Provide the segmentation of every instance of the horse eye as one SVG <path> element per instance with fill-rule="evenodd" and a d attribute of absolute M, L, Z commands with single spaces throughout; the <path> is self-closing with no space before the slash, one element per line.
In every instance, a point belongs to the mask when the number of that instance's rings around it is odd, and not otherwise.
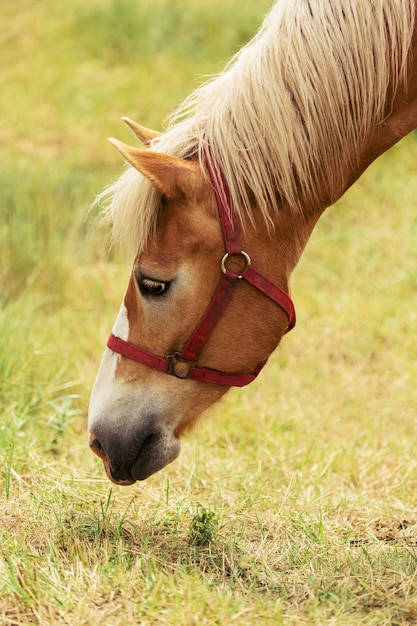
<path fill-rule="evenodd" d="M 170 283 L 142 277 L 137 280 L 140 292 L 144 296 L 158 296 L 165 295 L 169 289 Z"/>

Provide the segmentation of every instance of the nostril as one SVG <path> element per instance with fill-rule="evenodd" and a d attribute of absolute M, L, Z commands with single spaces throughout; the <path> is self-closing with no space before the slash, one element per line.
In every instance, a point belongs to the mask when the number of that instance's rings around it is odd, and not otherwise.
<path fill-rule="evenodd" d="M 89 445 L 91 450 L 98 456 L 102 459 L 104 460 L 107 456 L 99 440 L 94 434 L 95 433 L 91 433 L 89 439 Z"/>

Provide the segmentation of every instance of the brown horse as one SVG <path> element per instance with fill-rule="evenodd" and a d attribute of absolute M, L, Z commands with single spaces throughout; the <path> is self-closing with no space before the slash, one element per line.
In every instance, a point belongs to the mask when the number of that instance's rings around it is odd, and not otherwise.
<path fill-rule="evenodd" d="M 272 9 L 257 36 L 231 61 L 226 70 L 193 93 L 178 111 L 166 133 L 160 135 L 124 119 L 133 131 L 150 149 L 141 150 L 111 140 L 131 166 L 99 199 L 106 202 L 106 215 L 112 219 L 114 237 L 135 255 L 130 281 L 94 386 L 89 409 L 90 446 L 103 460 L 109 479 L 125 486 L 146 478 L 176 458 L 180 448 L 180 438 L 207 407 L 219 399 L 231 385 L 243 385 L 253 380 L 286 331 L 296 323 L 292 303 L 287 293 L 289 278 L 322 211 L 339 198 L 371 162 L 417 126 L 417 61 L 416 0 L 280 0 Z"/>

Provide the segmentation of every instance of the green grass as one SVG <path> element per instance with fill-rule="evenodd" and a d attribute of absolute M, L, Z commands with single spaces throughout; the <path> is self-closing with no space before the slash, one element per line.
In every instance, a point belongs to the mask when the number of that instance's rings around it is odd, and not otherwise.
<path fill-rule="evenodd" d="M 232 392 L 212 410 L 184 443 L 179 460 L 144 483 L 125 489 L 111 485 L 87 446 L 86 407 L 104 343 L 119 306 L 130 269 L 108 252 L 107 237 L 88 210 L 95 193 L 118 174 L 121 163 L 104 139 L 111 135 L 130 140 L 119 119 L 124 114 L 159 129 L 171 109 L 209 72 L 216 71 L 254 33 L 270 3 L 229 0 L 206 2 L 156 0 L 151 4 L 126 0 L 57 3 L 7 0 L 2 7 L 0 129 L 0 611 L 0 625 L 103 625 L 170 624 L 400 625 L 417 623 L 417 469 L 416 440 L 417 211 L 417 138 L 415 132 L 375 163 L 353 189 L 322 217 L 295 275 L 292 288 L 299 322 L 253 386 Z"/>

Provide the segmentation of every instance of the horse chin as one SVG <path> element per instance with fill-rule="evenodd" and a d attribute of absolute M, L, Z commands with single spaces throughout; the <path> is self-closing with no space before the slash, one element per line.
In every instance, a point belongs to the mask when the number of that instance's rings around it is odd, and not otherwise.
<path fill-rule="evenodd" d="M 148 477 L 157 472 L 176 459 L 180 452 L 181 443 L 179 439 L 173 436 L 168 437 L 160 434 L 155 436 L 149 436 L 144 442 L 131 470 L 132 478 L 139 481 L 147 479 Z"/>

